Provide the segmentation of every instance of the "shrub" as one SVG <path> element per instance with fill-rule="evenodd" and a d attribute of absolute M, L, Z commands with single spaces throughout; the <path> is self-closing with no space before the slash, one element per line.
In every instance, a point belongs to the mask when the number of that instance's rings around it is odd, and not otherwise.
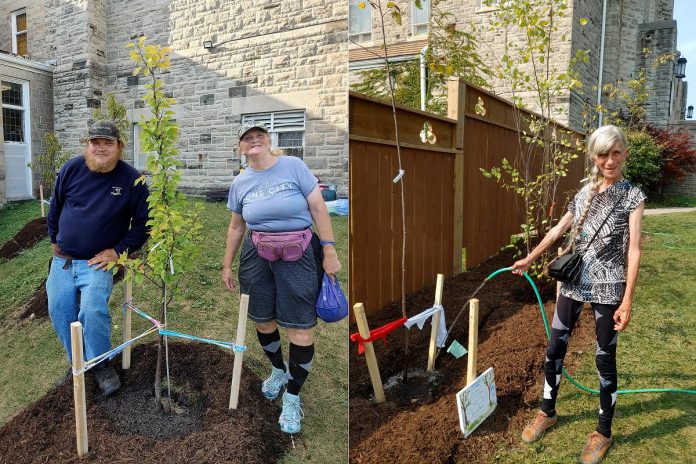
<path fill-rule="evenodd" d="M 660 185 L 665 185 L 671 182 L 683 180 L 689 172 L 696 172 L 696 149 L 691 136 L 687 130 L 683 129 L 668 129 L 652 126 L 648 126 L 646 130 L 662 147 L 663 167 L 660 180 Z"/>
<path fill-rule="evenodd" d="M 629 154 L 624 169 L 624 173 L 625 177 L 645 191 L 651 191 L 659 182 L 662 176 L 662 171 L 664 163 L 662 154 L 663 148 L 651 135 L 646 132 L 640 131 L 626 131 Z"/>

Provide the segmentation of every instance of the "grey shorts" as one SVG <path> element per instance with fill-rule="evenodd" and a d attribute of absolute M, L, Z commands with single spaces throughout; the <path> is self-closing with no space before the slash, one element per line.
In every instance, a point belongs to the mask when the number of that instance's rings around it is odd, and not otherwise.
<path fill-rule="evenodd" d="M 240 257 L 239 272 L 240 292 L 249 295 L 248 317 L 255 322 L 268 322 L 276 319 L 278 326 L 289 328 L 308 329 L 316 326 L 316 301 L 319 290 L 321 263 L 317 256 L 320 252 L 318 237 L 314 234 L 312 241 L 299 261 L 289 262 L 279 260 L 271 262 L 259 256 L 248 232 L 244 237 Z"/>

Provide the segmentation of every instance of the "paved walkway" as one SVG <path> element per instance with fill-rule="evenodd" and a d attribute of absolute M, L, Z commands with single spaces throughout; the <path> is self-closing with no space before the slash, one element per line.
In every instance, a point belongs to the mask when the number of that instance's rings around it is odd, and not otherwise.
<path fill-rule="evenodd" d="M 661 215 L 675 213 L 685 213 L 692 212 L 696 211 L 696 207 L 676 207 L 672 208 L 666 208 L 644 209 L 644 216 Z"/>

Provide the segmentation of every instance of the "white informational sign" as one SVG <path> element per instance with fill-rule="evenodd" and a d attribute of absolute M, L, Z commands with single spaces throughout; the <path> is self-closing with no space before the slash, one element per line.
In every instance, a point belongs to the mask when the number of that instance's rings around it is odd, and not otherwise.
<path fill-rule="evenodd" d="M 460 423 L 460 427 L 466 438 L 495 410 L 497 403 L 496 391 L 493 368 L 491 366 L 471 383 L 456 394 Z"/>

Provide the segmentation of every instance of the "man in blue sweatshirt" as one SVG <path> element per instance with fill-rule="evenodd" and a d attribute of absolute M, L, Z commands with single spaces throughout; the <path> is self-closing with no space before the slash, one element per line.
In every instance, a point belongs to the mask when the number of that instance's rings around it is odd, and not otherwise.
<path fill-rule="evenodd" d="M 73 158 L 64 165 L 57 177 L 48 215 L 48 230 L 54 254 L 46 284 L 49 312 L 54 329 L 67 352 L 69 363 L 72 358 L 70 324 L 79 320 L 83 326 L 85 358 L 90 360 L 110 350 L 111 319 L 108 309 L 108 302 L 113 286 L 113 273 L 106 269 L 109 262 L 117 260 L 122 252 L 134 252 L 144 244 L 148 236 L 147 226 L 148 214 L 147 202 L 148 190 L 145 184 L 133 185 L 140 174 L 121 159 L 124 144 L 116 125 L 110 121 L 98 121 L 93 124 L 84 140 L 86 144 L 84 156 Z M 111 395 L 120 388 L 120 378 L 107 360 L 94 367 L 97 384 L 105 396 Z"/>

